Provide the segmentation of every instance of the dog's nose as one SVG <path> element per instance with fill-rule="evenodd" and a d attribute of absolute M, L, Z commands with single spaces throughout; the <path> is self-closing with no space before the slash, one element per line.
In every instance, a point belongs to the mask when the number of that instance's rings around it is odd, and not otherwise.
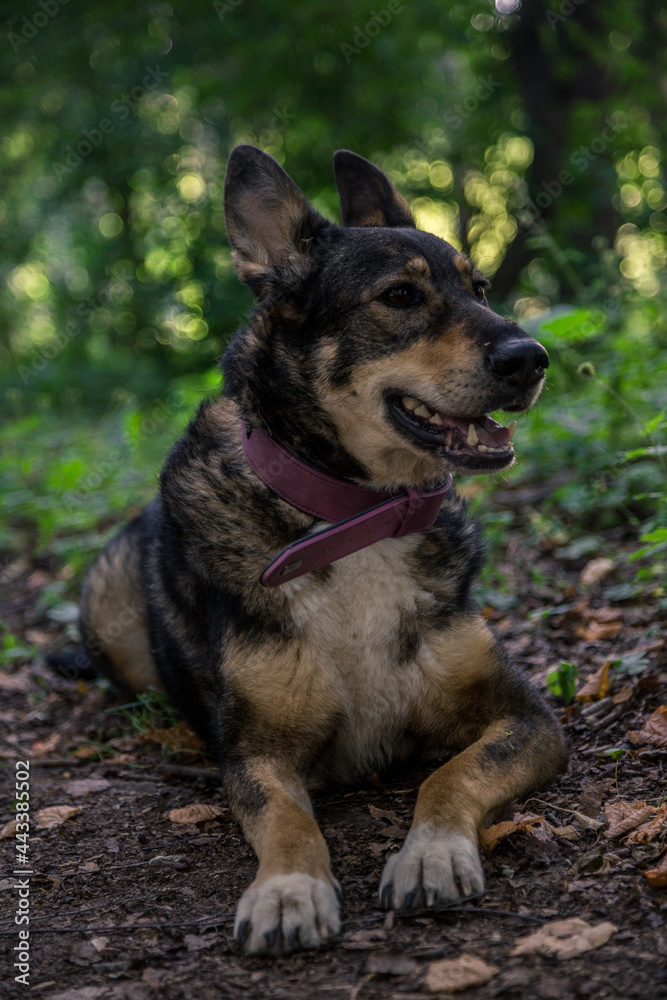
<path fill-rule="evenodd" d="M 534 340 L 511 340 L 503 343 L 496 344 L 488 359 L 493 374 L 515 386 L 528 386 L 537 382 L 542 379 L 545 370 L 549 365 L 549 357 L 543 346 Z"/>

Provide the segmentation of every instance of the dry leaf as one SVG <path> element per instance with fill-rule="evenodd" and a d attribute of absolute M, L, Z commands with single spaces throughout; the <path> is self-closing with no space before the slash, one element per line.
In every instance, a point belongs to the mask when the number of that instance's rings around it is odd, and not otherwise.
<path fill-rule="evenodd" d="M 17 820 L 13 819 L 3 826 L 3 827 L 0 831 L 0 839 L 8 839 L 15 836 L 17 825 Z"/>
<path fill-rule="evenodd" d="M 647 844 L 653 841 L 658 835 L 667 821 L 667 803 L 663 803 L 655 812 L 653 817 L 633 831 L 627 838 L 626 843 Z"/>
<path fill-rule="evenodd" d="M 405 822 L 402 818 L 398 816 L 396 812 L 379 808 L 373 805 L 369 805 L 369 811 L 374 818 L 387 821 L 394 826 L 402 828 L 405 833 L 406 826 Z"/>
<path fill-rule="evenodd" d="M 616 931 L 617 927 L 608 921 L 591 926 L 578 917 L 548 923 L 537 931 L 520 939 L 510 954 L 514 956 L 529 953 L 534 953 L 564 959 L 575 957 L 605 944 Z"/>
<path fill-rule="evenodd" d="M 667 706 L 662 705 L 647 718 L 642 729 L 638 731 L 628 731 L 626 735 L 628 739 L 637 744 L 643 746 L 654 746 L 660 748 L 667 748 Z"/>
<path fill-rule="evenodd" d="M 50 829 L 59 826 L 65 821 L 75 816 L 79 811 L 78 807 L 74 807 L 67 805 L 56 805 L 39 810 L 36 814 L 36 825 L 38 829 Z"/>
<path fill-rule="evenodd" d="M 618 837 L 639 826 L 653 815 L 655 807 L 647 805 L 645 801 L 630 802 L 618 800 L 604 805 L 604 809 L 609 825 L 604 833 L 604 837 L 611 838 Z"/>
<path fill-rule="evenodd" d="M 623 614 L 623 610 L 619 608 L 603 607 L 604 608 L 589 609 L 590 618 L 602 623 L 612 622 L 622 620 Z"/>
<path fill-rule="evenodd" d="M 142 737 L 146 741 L 153 741 L 176 752 L 196 751 L 204 749 L 204 743 L 190 728 L 186 722 L 182 721 L 168 728 L 156 729 L 148 727 Z"/>
<path fill-rule="evenodd" d="M 22 692 L 27 690 L 30 686 L 30 677 L 26 674 L 22 673 L 8 674 L 0 669 L 0 690 L 11 691 L 17 691 Z"/>
<path fill-rule="evenodd" d="M 81 797 L 93 792 L 102 791 L 112 787 L 108 780 L 100 778 L 87 778 L 70 781 L 64 786 L 63 790 L 72 797 Z"/>
<path fill-rule="evenodd" d="M 348 950 L 372 950 L 378 947 L 378 942 L 386 940 L 387 934 L 383 928 L 371 928 L 367 929 L 363 929 L 353 933 L 342 942 L 342 947 Z"/>
<path fill-rule="evenodd" d="M 633 687 L 625 686 L 618 691 L 612 698 L 612 703 L 616 705 L 624 703 L 629 700 L 633 693 Z"/>
<path fill-rule="evenodd" d="M 225 810 L 221 807 L 213 804 L 193 803 L 184 807 L 171 810 L 168 815 L 169 821 L 180 824 L 187 823 L 191 823 L 195 824 L 216 818 L 224 814 Z"/>
<path fill-rule="evenodd" d="M 534 826 L 544 821 L 544 816 L 537 816 L 529 814 L 516 814 L 512 820 L 504 821 L 481 830 L 479 839 L 482 846 L 491 850 L 505 837 L 516 832 L 531 834 Z"/>
<path fill-rule="evenodd" d="M 579 627 L 576 631 L 577 636 L 589 642 L 595 642 L 615 637 L 620 631 L 622 626 L 621 622 L 602 623 L 592 620 L 588 625 Z"/>
<path fill-rule="evenodd" d="M 496 966 L 488 964 L 481 959 L 473 955 L 463 953 L 457 959 L 436 961 L 429 965 L 426 973 L 425 984 L 430 992 L 453 992 L 460 991 L 472 986 L 481 985 L 489 981 L 500 969 Z"/>
<path fill-rule="evenodd" d="M 597 700 L 606 697 L 609 692 L 609 672 L 612 661 L 607 661 L 599 669 L 589 676 L 582 687 L 575 695 L 576 700 L 584 701 Z"/>
<path fill-rule="evenodd" d="M 575 810 L 572 810 L 572 814 L 580 825 L 586 829 L 597 830 L 601 829 L 604 825 L 603 821 L 595 819 Z"/>
<path fill-rule="evenodd" d="M 191 934 L 186 934 L 184 937 L 184 941 L 187 947 L 188 951 L 193 952 L 209 949 L 218 943 L 218 938 L 216 935 L 202 936 Z"/>
<path fill-rule="evenodd" d="M 553 826 L 545 820 L 544 824 L 548 831 L 553 834 L 574 842 L 578 841 L 581 837 L 580 833 L 576 831 L 573 825 L 568 825 L 560 827 Z"/>
<path fill-rule="evenodd" d="M 615 564 L 610 558 L 603 557 L 591 560 L 586 564 L 580 574 L 579 581 L 582 585 L 591 586 L 597 584 L 610 572 L 614 569 Z"/>
<path fill-rule="evenodd" d="M 368 956 L 366 964 L 366 972 L 385 975 L 407 975 L 416 971 L 418 967 L 418 963 L 404 954 L 389 952 L 377 952 Z"/>
<path fill-rule="evenodd" d="M 38 741 L 32 744 L 32 755 L 35 757 L 41 757 L 45 756 L 57 748 L 61 739 L 61 734 L 53 732 L 49 737 Z"/>
<path fill-rule="evenodd" d="M 644 874 L 652 887 L 659 888 L 667 887 L 667 855 L 666 853 L 657 867 L 650 870 L 645 871 Z"/>

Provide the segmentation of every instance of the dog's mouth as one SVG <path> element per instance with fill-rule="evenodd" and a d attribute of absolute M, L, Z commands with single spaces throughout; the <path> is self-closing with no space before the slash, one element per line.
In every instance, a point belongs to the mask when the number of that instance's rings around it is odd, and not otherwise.
<path fill-rule="evenodd" d="M 516 428 L 516 419 L 507 428 L 486 414 L 467 418 L 454 417 L 436 410 L 414 397 L 393 395 L 388 400 L 390 416 L 401 429 L 407 431 L 423 445 L 444 449 L 448 459 L 453 465 L 475 471 L 492 471 L 508 467 L 514 459 L 514 450 L 511 440 Z"/>

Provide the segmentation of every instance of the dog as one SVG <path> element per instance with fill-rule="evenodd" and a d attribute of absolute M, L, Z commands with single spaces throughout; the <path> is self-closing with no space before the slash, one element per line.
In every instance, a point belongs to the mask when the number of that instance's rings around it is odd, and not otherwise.
<path fill-rule="evenodd" d="M 273 157 L 245 144 L 231 152 L 225 188 L 226 225 L 236 271 L 258 299 L 246 325 L 235 334 L 222 360 L 223 390 L 217 399 L 206 401 L 165 462 L 158 496 L 108 545 L 88 574 L 82 594 L 81 629 L 88 655 L 106 674 L 133 691 L 159 686 L 219 758 L 231 808 L 259 861 L 257 876 L 238 902 L 234 933 L 247 954 L 277 955 L 299 948 L 316 948 L 340 931 L 341 894 L 308 792 L 331 782 L 348 782 L 411 756 L 448 758 L 419 789 L 413 823 L 400 851 L 387 861 L 378 891 L 384 908 L 433 907 L 484 891 L 477 833 L 485 818 L 514 798 L 548 782 L 565 766 L 566 754 L 560 727 L 540 695 L 510 661 L 471 598 L 471 584 L 484 559 L 478 529 L 451 487 L 451 472 L 492 473 L 514 463 L 513 430 L 490 419 L 489 410 L 524 413 L 541 392 L 549 357 L 520 327 L 492 311 L 485 300 L 488 283 L 464 255 L 439 237 L 417 230 L 408 206 L 386 174 L 356 153 L 339 150 L 334 160 L 343 224 L 323 218 Z"/>

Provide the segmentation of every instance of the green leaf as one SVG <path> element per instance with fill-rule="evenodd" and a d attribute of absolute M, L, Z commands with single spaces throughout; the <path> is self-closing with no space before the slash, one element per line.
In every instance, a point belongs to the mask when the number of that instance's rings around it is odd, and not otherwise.
<path fill-rule="evenodd" d="M 566 704 L 573 700 L 575 694 L 578 675 L 578 667 L 574 664 L 561 661 L 558 667 L 548 673 L 546 678 L 546 682 L 549 689 L 555 696 L 561 698 Z"/>

